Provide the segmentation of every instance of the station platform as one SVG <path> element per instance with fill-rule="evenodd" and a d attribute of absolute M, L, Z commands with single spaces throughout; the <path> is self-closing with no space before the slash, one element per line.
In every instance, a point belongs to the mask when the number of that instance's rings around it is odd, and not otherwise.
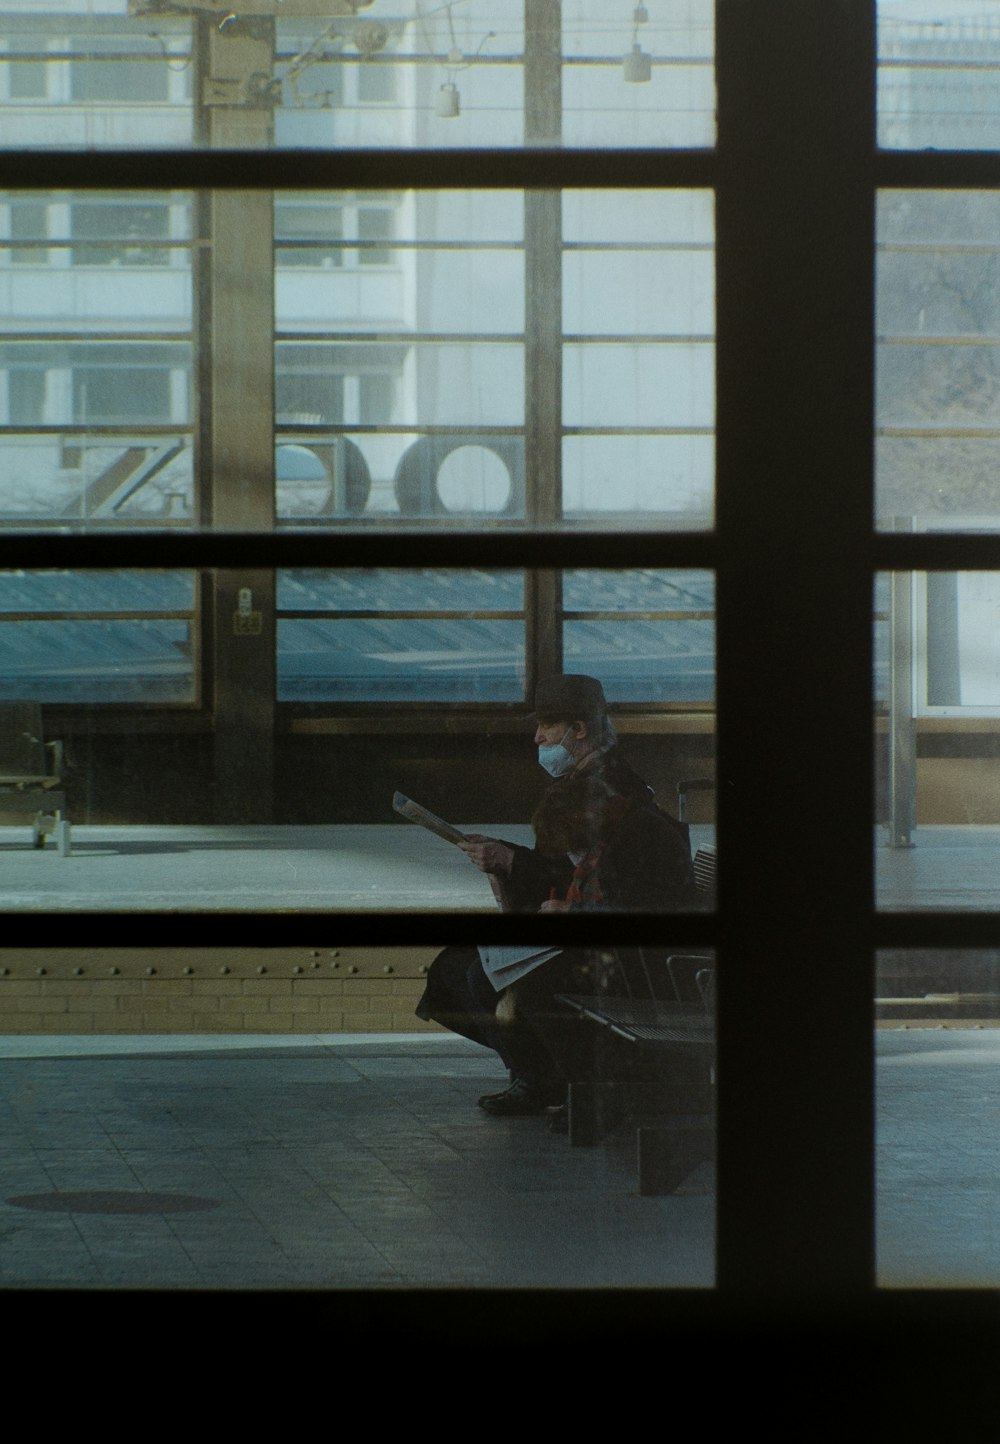
<path fill-rule="evenodd" d="M 634 1135 L 626 1129 L 592 1148 L 573 1148 L 540 1119 L 496 1120 L 477 1109 L 476 1097 L 503 1084 L 494 1056 L 462 1039 L 433 1035 L 0 1038 L 0 1290 L 281 1291 L 449 1289 L 711 1289 L 714 1277 L 714 1169 L 705 1164 L 670 1197 L 640 1197 L 635 1182 Z M 876 1030 L 877 1282 L 883 1290 L 1000 1289 L 1000 1026 Z"/>
<path fill-rule="evenodd" d="M 885 1288 L 998 1289 L 1000 1281 L 1000 1029 L 996 1021 L 991 1025 L 885 1028 L 876 1031 L 876 1243 L 878 1283 Z"/>
<path fill-rule="evenodd" d="M 711 1288 L 714 1275 L 714 1179 L 706 1164 L 670 1197 L 640 1197 L 636 1186 L 634 1129 L 589 1148 L 572 1147 L 541 1118 L 504 1120 L 488 1117 L 476 1104 L 477 1096 L 506 1086 L 494 1053 L 452 1036 L 321 1035 L 289 1037 L 100 1037 L 0 1038 L 0 1288 L 27 1290 L 287 1290 Z"/>
<path fill-rule="evenodd" d="M 455 847 L 417 825 L 391 824 L 298 826 L 73 826 L 70 856 L 60 857 L 54 845 L 35 850 L 28 826 L 0 826 L 0 909 L 6 912 L 111 911 L 130 908 L 172 911 L 262 910 L 496 911 L 489 883 Z M 878 907 L 887 910 L 1000 910 L 1000 825 L 939 826 L 918 827 L 912 849 L 889 849 L 884 828 L 874 830 L 874 855 Z M 527 825 L 459 822 L 461 830 L 487 834 L 530 846 L 533 834 Z M 716 842 L 715 827 L 703 823 L 691 827 L 692 848 Z"/>
<path fill-rule="evenodd" d="M 875 840 L 876 899 L 878 908 L 889 911 L 905 911 L 931 909 L 946 911 L 994 911 L 1000 909 L 1000 825 L 922 825 L 913 832 L 913 847 L 897 849 L 888 847 L 885 829 L 877 829 Z"/>

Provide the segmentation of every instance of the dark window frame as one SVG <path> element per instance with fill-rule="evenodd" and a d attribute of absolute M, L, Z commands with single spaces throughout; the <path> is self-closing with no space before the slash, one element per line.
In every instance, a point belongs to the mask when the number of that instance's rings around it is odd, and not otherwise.
<path fill-rule="evenodd" d="M 873 0 L 717 0 L 720 146 L 716 152 L 564 151 L 336 154 L 338 185 L 363 187 L 376 169 L 381 186 L 711 186 L 718 200 L 718 511 L 713 534 L 545 534 L 422 533 L 425 565 L 706 566 L 716 570 L 718 592 L 720 893 L 715 917 L 676 919 L 676 942 L 718 948 L 720 985 L 718 1288 L 709 1294 L 602 1299 L 610 1337 L 651 1330 L 676 1341 L 751 1334 L 796 1345 L 795 1363 L 810 1362 L 816 1338 L 864 1353 L 874 1337 L 912 1365 L 913 1339 L 948 1350 L 939 1322 L 994 1317 L 964 1293 L 881 1296 L 874 1290 L 873 970 L 876 947 L 992 946 L 996 921 L 988 916 L 876 914 L 872 878 L 872 581 L 877 570 L 995 568 L 995 539 L 974 536 L 876 535 L 872 519 L 874 194 L 877 186 L 1000 188 L 1000 153 L 877 153 L 874 145 L 875 35 Z M 133 564 L 231 566 L 406 565 L 408 535 L 220 535 L 0 539 L 0 562 L 107 566 L 128 554 Z M 145 186 L 329 185 L 329 157 L 245 151 L 224 154 L 7 157 L 12 184 L 56 188 L 72 175 L 105 190 L 141 174 Z M 342 915 L 337 939 L 373 944 L 515 940 L 526 925 L 516 917 Z M 115 918 L 116 939 L 206 942 L 307 937 L 311 921 L 218 915 L 209 919 Z M 579 1339 L 577 1297 L 503 1301 L 504 1316 L 536 1342 L 562 1327 Z M 532 940 L 621 940 L 622 922 L 562 917 L 531 919 Z M 485 1305 L 475 1294 L 457 1294 L 435 1311 L 460 1331 Z M 393 1321 L 422 1319 L 426 1304 L 389 1297 L 370 1308 Z M 106 941 L 109 918 L 73 918 L 74 941 Z M 626 932 L 637 941 L 662 939 L 663 919 L 634 917 Z M 750 594 L 787 617 L 787 626 L 762 630 Z"/>

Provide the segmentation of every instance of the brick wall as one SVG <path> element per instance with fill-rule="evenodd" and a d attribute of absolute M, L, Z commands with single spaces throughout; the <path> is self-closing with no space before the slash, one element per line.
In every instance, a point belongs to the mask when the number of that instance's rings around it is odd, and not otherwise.
<path fill-rule="evenodd" d="M 0 1032 L 5 1034 L 228 1033 L 308 1033 L 440 1031 L 412 1014 L 437 948 L 345 949 L 0 948 Z"/>

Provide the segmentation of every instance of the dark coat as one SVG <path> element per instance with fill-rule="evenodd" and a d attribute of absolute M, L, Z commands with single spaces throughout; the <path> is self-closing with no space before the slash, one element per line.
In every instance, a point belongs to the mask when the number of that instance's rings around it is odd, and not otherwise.
<path fill-rule="evenodd" d="M 657 805 L 652 791 L 613 747 L 591 766 L 552 783 L 535 815 L 536 847 L 516 847 L 511 873 L 504 886 L 511 910 L 535 912 L 553 894 L 564 899 L 575 868 L 565 853 L 602 843 L 599 868 L 603 907 L 613 911 L 651 912 L 688 910 L 698 907 L 687 827 Z"/>

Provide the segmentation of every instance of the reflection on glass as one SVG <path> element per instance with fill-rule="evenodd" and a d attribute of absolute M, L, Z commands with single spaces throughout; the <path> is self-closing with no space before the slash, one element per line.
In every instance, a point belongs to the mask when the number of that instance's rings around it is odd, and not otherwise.
<path fill-rule="evenodd" d="M 279 574 L 278 697 L 285 701 L 378 702 L 522 702 L 525 688 L 524 588 L 522 573 L 365 571 L 336 573 L 295 571 Z"/>
<path fill-rule="evenodd" d="M 525 700 L 525 592 L 523 574 L 514 572 L 284 572 L 279 574 L 278 609 L 279 699 L 312 701 L 517 702 Z M 701 571 L 587 572 L 568 572 L 563 579 L 562 640 L 565 670 L 597 676 L 615 702 L 710 706 L 714 698 L 714 578 Z"/>
<path fill-rule="evenodd" d="M 712 197 L 706 192 L 636 193 L 575 191 L 533 199 L 562 230 L 560 298 L 525 269 L 525 198 L 520 193 L 340 193 L 279 197 L 276 203 L 276 377 L 278 518 L 286 523 L 313 524 L 345 519 L 496 517 L 532 521 L 538 517 L 668 519 L 675 526 L 703 526 L 711 521 L 714 429 L 714 249 Z M 544 482 L 525 453 L 526 400 L 543 386 L 561 354 L 561 407 L 542 421 L 562 434 L 562 481 L 547 468 Z M 391 248 L 365 237 L 367 215 L 376 216 Z"/>
<path fill-rule="evenodd" d="M 6 701 L 27 698 L 44 703 L 188 704 L 196 700 L 198 647 L 194 613 L 194 579 L 190 573 L 132 572 L 73 572 L 0 573 L 0 695 Z"/>
<path fill-rule="evenodd" d="M 66 813 L 74 830 L 74 854 L 115 846 L 117 856 L 152 856 L 149 866 L 81 870 L 73 900 L 87 907 L 155 907 L 263 907 L 350 908 L 494 911 L 497 900 L 488 876 L 459 849 L 401 820 L 391 805 L 397 790 L 459 827 L 531 848 L 537 807 L 554 782 L 536 738 L 537 682 L 563 670 L 599 680 L 607 706 L 584 700 L 559 735 L 582 725 L 580 817 L 549 817 L 548 849 L 565 825 L 574 832 L 555 855 L 580 853 L 575 839 L 606 821 L 614 871 L 579 883 L 587 904 L 614 911 L 691 911 L 710 906 L 714 881 L 712 577 L 692 570 L 534 572 L 356 568 L 331 570 L 247 571 L 9 571 L 0 576 L 0 701 L 40 705 L 45 737 L 66 743 Z M 0 902 L 42 908 L 52 905 L 60 876 L 24 874 L 20 835 L 0 830 L 6 864 Z M 651 805 L 650 788 L 659 806 L 641 832 L 658 862 L 634 870 L 617 828 Z M 259 887 L 237 871 L 239 855 L 287 849 L 303 855 Z M 177 894 L 163 858 L 200 849 L 206 854 Z M 535 911 L 554 885 L 567 903 L 577 861 L 516 910 Z M 695 876 L 687 849 L 709 848 L 713 865 Z M 703 782 L 683 818 L 681 780 Z M 165 840 L 166 826 L 192 830 Z"/>
<path fill-rule="evenodd" d="M 189 8 L 142 0 L 64 0 L 56 16 L 12 0 L 0 5 L 0 105 L 5 113 L 1 145 L 106 147 L 250 144 L 298 147 L 518 147 L 523 145 L 707 147 L 715 133 L 713 0 L 673 0 L 671 6 L 567 0 L 561 5 L 561 36 L 553 43 L 551 6 L 523 0 L 454 0 L 443 6 L 412 0 L 351 0 L 351 5 L 257 0 L 247 14 L 210 0 L 200 7 L 215 24 L 195 25 Z"/>
<path fill-rule="evenodd" d="M 889 909 L 1000 909 L 1000 775 L 996 766 L 997 736 L 1000 725 L 1000 573 L 966 572 L 962 573 L 896 573 L 880 576 L 876 596 L 876 722 L 878 775 L 882 782 L 879 817 L 887 826 L 876 835 L 878 906 Z"/>
<path fill-rule="evenodd" d="M 698 571 L 586 572 L 567 572 L 564 581 L 564 655 L 566 670 L 592 672 L 599 676 L 608 694 L 623 702 L 657 702 L 705 705 L 714 699 L 714 579 L 711 573 Z"/>
<path fill-rule="evenodd" d="M 876 472 L 878 521 L 887 529 L 998 529 L 995 480 L 1000 457 L 1000 427 L 997 422 L 1000 393 L 1000 196 L 981 192 L 920 192 L 882 192 L 878 198 Z"/>
<path fill-rule="evenodd" d="M 4 338 L 0 346 L 0 522 L 23 525 L 33 523 L 191 522 L 193 514 L 193 352 L 190 340 L 193 310 L 190 197 L 179 193 L 0 193 L 0 301 Z"/>
<path fill-rule="evenodd" d="M 946 950 L 884 950 L 877 955 L 875 1055 L 876 1059 L 876 1255 L 878 1284 L 887 1288 L 996 1288 L 1000 1282 L 997 1181 L 999 1160 L 994 1079 L 1000 1059 L 1000 953 L 991 950 Z"/>
<path fill-rule="evenodd" d="M 1000 144 L 1000 105 L 997 82 L 1000 65 L 1000 20 L 993 7 L 970 0 L 877 0 L 878 36 L 878 141 L 886 149 L 996 149 Z"/>

